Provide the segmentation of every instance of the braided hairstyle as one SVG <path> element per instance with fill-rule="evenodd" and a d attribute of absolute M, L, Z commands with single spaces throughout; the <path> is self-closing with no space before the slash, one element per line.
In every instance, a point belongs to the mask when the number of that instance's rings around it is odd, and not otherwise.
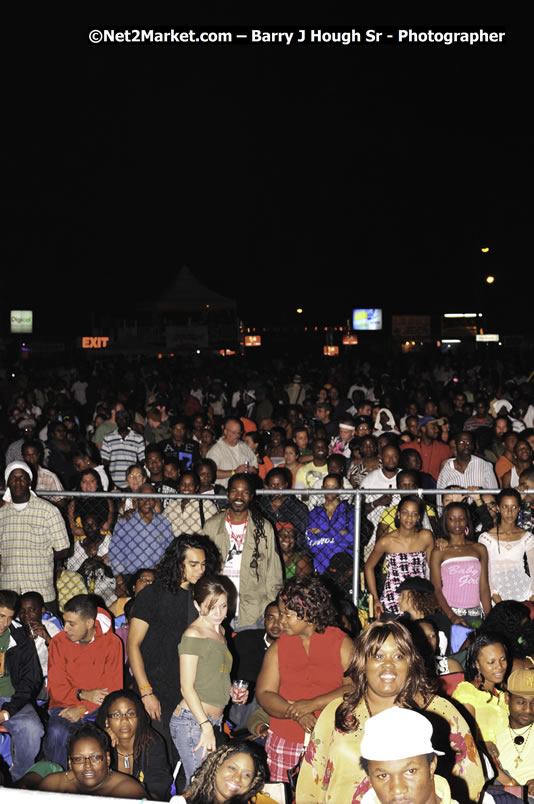
<path fill-rule="evenodd" d="M 225 761 L 237 754 L 246 754 L 252 758 L 254 769 L 254 774 L 249 788 L 245 795 L 231 797 L 232 804 L 247 804 L 262 788 L 268 775 L 264 761 L 251 743 L 232 741 L 209 754 L 203 763 L 193 776 L 185 796 L 189 804 L 212 804 L 216 799 L 215 779 L 218 771 Z"/>

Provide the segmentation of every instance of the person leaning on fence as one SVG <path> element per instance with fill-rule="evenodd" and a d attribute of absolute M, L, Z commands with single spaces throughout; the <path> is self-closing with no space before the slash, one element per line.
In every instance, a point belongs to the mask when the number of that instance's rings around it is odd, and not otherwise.
<path fill-rule="evenodd" d="M 182 533 L 192 534 L 196 533 L 200 534 L 206 521 L 218 512 L 217 507 L 214 502 L 208 499 L 181 499 L 170 501 L 165 510 L 165 517 L 169 520 L 175 537 Z M 200 481 L 195 471 L 184 471 L 179 479 L 178 493 L 185 495 L 195 495 L 199 493 Z"/>
<path fill-rule="evenodd" d="M 239 473 L 230 478 L 227 491 L 229 503 L 228 511 L 216 515 L 206 522 L 204 531 L 221 551 L 223 562 L 223 574 L 230 578 L 238 590 L 238 598 L 236 614 L 237 627 L 262 627 L 264 607 L 275 598 L 282 583 L 283 575 L 281 561 L 277 551 L 275 536 L 272 526 L 257 510 L 254 504 L 254 487 L 249 474 Z"/>
<path fill-rule="evenodd" d="M 65 557 L 70 546 L 68 535 L 61 515 L 55 506 L 39 498 L 31 491 L 32 473 L 29 466 L 23 462 L 14 462 L 7 466 L 5 472 L 6 491 L 3 499 L 7 504 L 0 508 L 0 552 L 1 558 L 0 587 L 13 589 L 19 593 L 30 591 L 37 591 L 43 596 L 47 609 L 57 612 L 56 593 L 54 586 L 54 560 Z"/>
<path fill-rule="evenodd" d="M 165 551 L 174 538 L 169 521 L 164 517 L 154 511 L 156 501 L 152 487 L 148 484 L 144 484 L 138 489 L 140 493 L 148 496 L 137 498 L 137 510 L 128 518 L 119 519 L 114 529 L 109 548 L 109 556 L 114 575 L 134 572 L 141 566 L 147 566 L 154 565 L 162 558 Z"/>

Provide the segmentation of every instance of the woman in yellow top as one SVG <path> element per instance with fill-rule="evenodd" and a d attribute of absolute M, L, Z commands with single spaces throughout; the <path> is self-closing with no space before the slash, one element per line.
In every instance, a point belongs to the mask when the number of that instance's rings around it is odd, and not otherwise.
<path fill-rule="evenodd" d="M 476 721 L 479 739 L 484 743 L 489 754 L 497 761 L 498 753 L 496 746 L 497 735 L 508 728 L 509 713 L 503 688 L 509 665 L 508 649 L 502 640 L 502 636 L 495 633 L 479 631 L 470 644 L 465 663 L 465 680 L 456 687 L 452 697 L 464 706 Z M 500 770 L 497 780 L 504 785 L 512 781 Z"/>
<path fill-rule="evenodd" d="M 433 724 L 436 748 L 446 753 L 438 761 L 438 772 L 449 780 L 454 798 L 460 801 L 477 801 L 485 781 L 482 764 L 473 738 L 466 721 L 450 701 L 435 695 L 426 677 L 422 659 L 416 650 L 408 630 L 398 621 L 374 622 L 356 641 L 354 659 L 347 672 L 354 685 L 354 692 L 327 705 L 318 718 L 299 774 L 296 799 L 300 804 L 327 802 L 349 802 L 359 804 L 371 785 L 360 765 L 360 746 L 365 724 L 369 718 L 393 706 L 421 710 Z"/>

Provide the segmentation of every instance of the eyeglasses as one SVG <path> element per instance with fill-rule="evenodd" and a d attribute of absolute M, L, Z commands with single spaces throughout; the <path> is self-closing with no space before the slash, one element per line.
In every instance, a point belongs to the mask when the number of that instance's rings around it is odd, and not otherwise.
<path fill-rule="evenodd" d="M 137 718 L 137 713 L 133 710 L 129 710 L 125 713 L 119 712 L 108 713 L 108 718 L 118 720 L 125 718 L 131 720 Z"/>
<path fill-rule="evenodd" d="M 70 759 L 72 764 L 81 766 L 85 764 L 86 761 L 89 761 L 91 765 L 95 764 L 99 764 L 103 762 L 106 758 L 104 754 L 94 754 L 87 756 L 71 756 Z"/>

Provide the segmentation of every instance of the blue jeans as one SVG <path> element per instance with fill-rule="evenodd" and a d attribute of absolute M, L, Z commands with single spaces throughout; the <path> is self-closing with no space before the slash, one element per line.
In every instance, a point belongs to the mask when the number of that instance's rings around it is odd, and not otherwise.
<path fill-rule="evenodd" d="M 44 729 L 37 713 L 31 704 L 27 704 L 3 724 L 12 739 L 11 751 L 13 759 L 13 764 L 10 770 L 12 778 L 15 782 L 24 775 L 26 771 L 34 762 L 36 757 L 39 752 Z M 10 701 L 11 697 L 0 697 L 0 710 L 3 704 Z"/>
<path fill-rule="evenodd" d="M 173 715 L 170 721 L 170 732 L 174 743 L 181 759 L 186 777 L 186 787 L 188 786 L 192 775 L 203 762 L 202 755 L 202 748 L 198 748 L 196 752 L 193 751 L 200 739 L 201 733 L 201 728 L 191 711 L 183 708 L 179 716 Z M 220 727 L 222 720 L 222 715 L 217 719 L 207 717 L 214 727 Z"/>
<path fill-rule="evenodd" d="M 93 722 L 96 717 L 97 709 L 74 723 L 58 715 L 66 707 L 52 707 L 49 711 L 49 720 L 43 745 L 44 754 L 46 759 L 60 764 L 63 768 L 67 769 L 67 759 L 66 744 L 70 736 L 82 725 L 87 722 Z"/>

